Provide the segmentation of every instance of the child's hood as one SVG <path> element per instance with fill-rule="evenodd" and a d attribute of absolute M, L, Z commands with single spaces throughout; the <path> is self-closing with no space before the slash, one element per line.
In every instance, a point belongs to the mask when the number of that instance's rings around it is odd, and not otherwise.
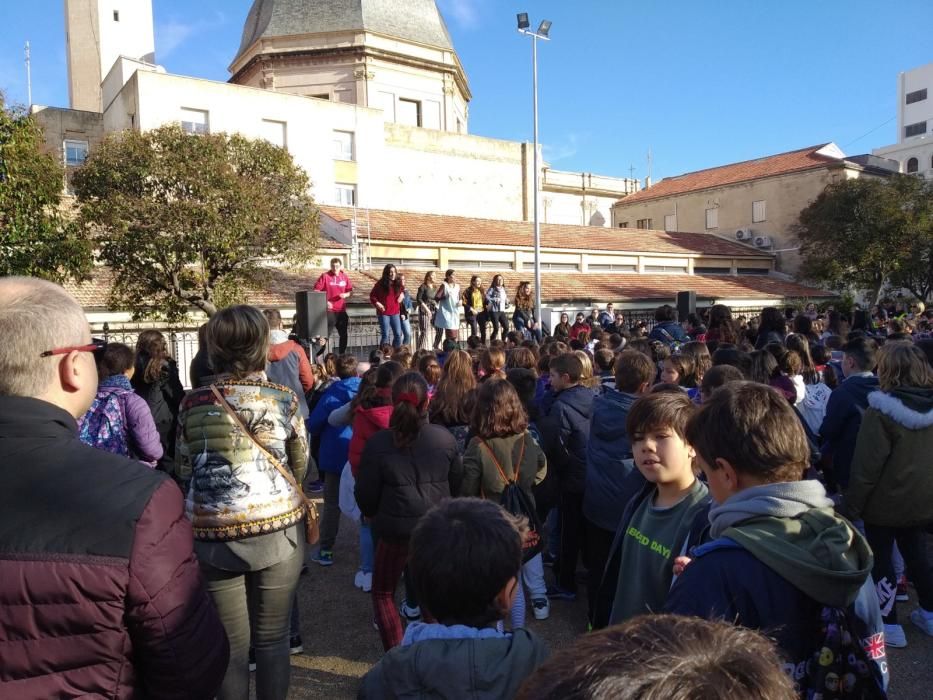
<path fill-rule="evenodd" d="M 873 566 L 873 556 L 865 538 L 845 520 L 836 515 L 831 507 L 811 509 L 796 517 L 788 518 L 764 515 L 743 522 L 726 530 L 723 535 L 737 542 L 767 566 L 822 605 L 844 608 L 853 603 Z"/>
<path fill-rule="evenodd" d="M 889 393 L 880 391 L 873 392 L 868 397 L 868 402 L 870 406 L 908 430 L 921 430 L 933 426 L 933 389 L 901 387 L 893 390 Z"/>

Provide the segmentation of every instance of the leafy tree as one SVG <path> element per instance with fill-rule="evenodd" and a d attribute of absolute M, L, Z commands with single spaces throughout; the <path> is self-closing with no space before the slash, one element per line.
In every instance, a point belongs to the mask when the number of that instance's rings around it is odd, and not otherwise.
<path fill-rule="evenodd" d="M 929 183 L 913 176 L 895 176 L 889 179 L 865 178 L 847 180 L 829 185 L 800 215 L 796 232 L 801 242 L 802 272 L 804 276 L 839 289 L 854 287 L 871 291 L 877 301 L 887 286 L 905 287 L 920 298 L 927 298 L 933 286 L 931 217 L 933 189 Z"/>
<path fill-rule="evenodd" d="M 92 262 L 90 245 L 63 213 L 62 202 L 64 171 L 60 158 L 45 151 L 41 127 L 21 109 L 8 108 L 0 94 L 0 275 L 25 275 L 42 277 L 60 282 L 66 279 L 83 277 L 89 272 Z"/>
<path fill-rule="evenodd" d="M 211 316 L 223 304 L 237 301 L 245 288 L 260 286 L 269 278 L 268 262 L 303 264 L 313 260 L 318 244 L 318 212 L 309 193 L 309 178 L 285 150 L 264 141 L 226 134 L 190 135 L 174 124 L 143 133 L 131 131 L 113 135 L 94 151 L 72 180 L 81 208 L 80 223 L 98 245 L 98 258 L 113 270 L 112 306 L 132 309 L 136 317 L 161 316 L 172 322 L 181 319 L 192 306 Z"/>

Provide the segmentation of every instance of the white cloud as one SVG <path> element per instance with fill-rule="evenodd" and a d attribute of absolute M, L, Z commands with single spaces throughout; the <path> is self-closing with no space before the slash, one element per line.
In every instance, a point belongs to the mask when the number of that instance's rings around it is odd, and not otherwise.
<path fill-rule="evenodd" d="M 581 140 L 581 136 L 575 133 L 570 133 L 563 141 L 552 144 L 542 144 L 542 148 L 544 159 L 550 163 L 554 163 L 574 157 L 578 152 Z"/>
<path fill-rule="evenodd" d="M 198 31 L 199 25 L 195 24 L 187 24 L 174 21 L 170 21 L 157 27 L 155 32 L 156 44 L 156 54 L 159 60 L 167 58 L 180 46 L 194 34 Z"/>
<path fill-rule="evenodd" d="M 481 0 L 438 0 L 438 3 L 445 17 L 451 19 L 461 26 L 470 29 L 476 28 L 479 24 L 480 16 L 480 4 Z"/>

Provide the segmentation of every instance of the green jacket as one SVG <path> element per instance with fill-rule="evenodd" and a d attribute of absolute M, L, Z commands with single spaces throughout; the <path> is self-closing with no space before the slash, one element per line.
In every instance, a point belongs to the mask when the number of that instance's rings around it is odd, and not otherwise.
<path fill-rule="evenodd" d="M 521 440 L 524 440 L 524 452 L 519 470 L 518 485 L 533 500 L 532 487 L 542 482 L 547 474 L 547 461 L 543 451 L 531 435 L 527 431 L 519 435 L 484 440 L 475 437 L 470 440 L 463 457 L 464 476 L 460 492 L 460 496 L 481 497 L 499 504 L 506 484 L 496 465 L 496 460 L 507 478 L 514 479 L 515 469 L 513 464 L 521 452 Z"/>
<path fill-rule="evenodd" d="M 876 391 L 868 396 L 869 407 L 864 414 L 855 449 L 849 486 L 845 493 L 845 505 L 852 520 L 860 518 L 871 524 L 886 527 L 916 527 L 933 522 L 933 389 L 919 388 L 899 388 L 889 392 Z"/>

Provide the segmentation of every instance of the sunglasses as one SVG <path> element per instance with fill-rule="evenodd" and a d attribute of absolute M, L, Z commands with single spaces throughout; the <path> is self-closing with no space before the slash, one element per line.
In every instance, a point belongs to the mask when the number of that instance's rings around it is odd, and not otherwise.
<path fill-rule="evenodd" d="M 101 360 L 108 344 L 106 340 L 99 338 L 92 338 L 91 343 L 85 345 L 75 346 L 71 346 L 49 350 L 40 353 L 40 357 L 47 357 L 59 355 L 65 355 L 74 352 L 92 352 L 96 363 Z"/>

